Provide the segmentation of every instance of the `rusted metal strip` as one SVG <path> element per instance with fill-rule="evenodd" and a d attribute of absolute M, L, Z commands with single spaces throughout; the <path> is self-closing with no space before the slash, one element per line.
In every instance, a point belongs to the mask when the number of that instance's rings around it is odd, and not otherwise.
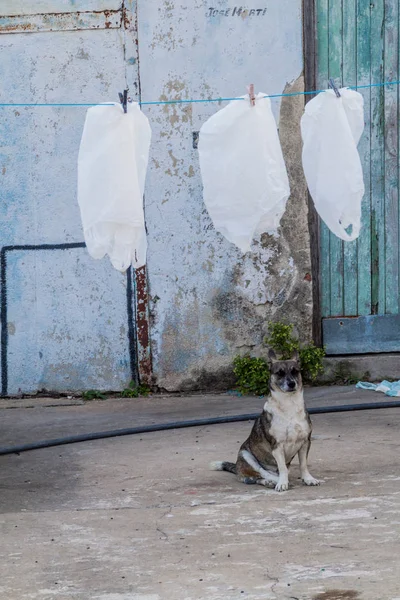
<path fill-rule="evenodd" d="M 97 29 L 95 30 L 108 29 L 117 29 L 121 28 L 123 15 L 123 10 L 112 10 L 84 12 L 56 13 L 51 13 L 31 15 L 3 16 L 0 17 L 0 34 L 36 32 L 67 31 Z"/>
<path fill-rule="evenodd" d="M 147 276 L 146 265 L 134 271 L 135 281 L 135 290 L 136 328 L 137 370 L 140 383 L 148 385 L 152 384 L 153 376 L 149 324 L 149 314 L 148 291 Z M 127 56 L 134 56 L 136 64 L 133 73 L 128 61 L 126 63 L 126 82 L 131 91 L 135 91 L 141 99 L 139 60 L 137 10 L 137 4 L 136 0 L 123 0 L 122 5 L 122 25 L 126 32 L 125 41 L 125 52 Z"/>
<path fill-rule="evenodd" d="M 140 382 L 149 385 L 151 384 L 152 376 L 152 370 L 151 353 L 149 331 L 149 316 L 148 297 L 147 280 L 146 265 L 135 271 L 136 293 L 136 320 L 138 363 L 138 372 Z"/>

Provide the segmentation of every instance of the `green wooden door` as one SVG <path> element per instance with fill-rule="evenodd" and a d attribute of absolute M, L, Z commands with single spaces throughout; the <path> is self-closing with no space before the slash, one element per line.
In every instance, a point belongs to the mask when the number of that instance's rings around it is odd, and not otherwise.
<path fill-rule="evenodd" d="M 366 191 L 363 201 L 362 218 L 362 231 L 358 240 L 349 243 L 338 240 L 322 222 L 320 236 L 322 338 L 329 354 L 400 351 L 399 280 L 399 125 L 399 85 L 359 89 L 364 98 L 365 118 L 365 129 L 359 145 Z M 333 77 L 339 85 L 366 85 L 399 80 L 399 0 L 315 0 L 317 28 L 317 89 L 327 88 L 328 77 Z"/>

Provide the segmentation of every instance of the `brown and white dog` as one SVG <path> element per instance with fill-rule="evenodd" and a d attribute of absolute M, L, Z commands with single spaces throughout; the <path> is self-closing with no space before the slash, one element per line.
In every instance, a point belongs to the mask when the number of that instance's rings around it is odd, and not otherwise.
<path fill-rule="evenodd" d="M 214 462 L 209 466 L 213 470 L 223 470 L 236 474 L 240 481 L 249 484 L 259 484 L 267 486 L 274 486 L 276 491 L 288 491 L 289 484 L 288 479 L 289 467 L 295 455 L 299 454 L 301 477 L 305 485 L 319 485 L 319 481 L 310 475 L 307 464 L 307 459 L 311 443 L 312 424 L 305 406 L 298 352 L 295 352 L 290 360 L 278 360 L 274 352 L 270 349 L 269 356 L 271 373 L 270 382 L 270 393 L 264 405 L 263 412 L 256 420 L 249 437 L 240 448 L 236 464 L 228 462 Z"/>

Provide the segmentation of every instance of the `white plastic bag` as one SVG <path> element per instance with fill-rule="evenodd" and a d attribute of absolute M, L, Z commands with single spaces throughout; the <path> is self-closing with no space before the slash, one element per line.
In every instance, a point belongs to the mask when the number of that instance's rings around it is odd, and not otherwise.
<path fill-rule="evenodd" d="M 301 122 L 301 129 L 303 141 L 303 151 L 302 155 L 303 167 L 309 190 L 318 214 L 333 233 L 342 240 L 353 241 L 359 236 L 361 224 L 361 203 L 364 192 L 363 173 L 357 146 L 364 128 L 363 99 L 360 93 L 345 88 L 340 90 L 341 97 L 337 98 L 333 90 L 328 90 L 318 95 L 307 104 Z M 347 230 L 351 225 L 351 230 Z"/>
<path fill-rule="evenodd" d="M 116 269 L 123 272 L 132 264 L 137 268 L 145 264 L 147 246 L 143 206 L 143 196 L 151 136 L 151 129 L 147 118 L 141 111 L 137 103 L 128 103 L 126 115 L 120 104 L 110 105 L 98 105 L 90 108 L 87 112 L 78 158 L 78 198 L 87 249 L 92 257 L 98 259 L 108 254 L 112 264 Z"/>
<path fill-rule="evenodd" d="M 200 129 L 198 149 L 203 186 L 204 202 L 213 221 L 215 229 L 240 248 L 244 253 L 250 250 L 251 241 L 256 234 L 276 231 L 290 193 L 289 183 L 280 144 L 275 120 L 272 113 L 269 98 L 264 98 L 265 94 L 259 93 L 256 97 L 255 106 L 251 107 L 248 96 L 244 96 L 244 100 L 233 101 L 210 118 Z"/>

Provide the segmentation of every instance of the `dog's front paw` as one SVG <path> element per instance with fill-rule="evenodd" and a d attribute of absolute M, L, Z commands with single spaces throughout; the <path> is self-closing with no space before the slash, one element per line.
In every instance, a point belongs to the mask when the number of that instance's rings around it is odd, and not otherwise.
<path fill-rule="evenodd" d="M 316 479 L 310 475 L 308 475 L 302 479 L 303 483 L 308 486 L 316 486 L 320 485 L 320 481 Z"/>
<path fill-rule="evenodd" d="M 275 491 L 281 492 L 282 491 L 287 491 L 289 487 L 289 484 L 287 480 L 279 480 L 275 487 Z"/>
<path fill-rule="evenodd" d="M 275 488 L 276 484 L 276 481 L 271 480 L 262 478 L 264 479 L 259 479 L 257 483 L 266 487 L 273 488 Z"/>

